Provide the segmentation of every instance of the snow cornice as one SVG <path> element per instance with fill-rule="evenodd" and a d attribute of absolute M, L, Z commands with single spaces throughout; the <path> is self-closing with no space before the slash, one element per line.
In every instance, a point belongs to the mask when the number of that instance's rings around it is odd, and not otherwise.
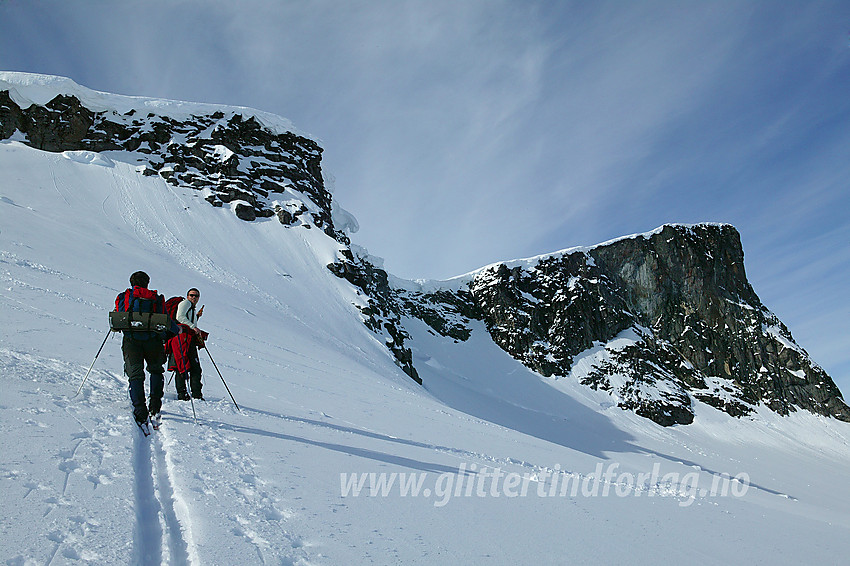
<path fill-rule="evenodd" d="M 122 95 L 96 91 L 80 85 L 66 77 L 20 72 L 0 71 L 0 91 L 8 90 L 10 98 L 22 108 L 27 108 L 34 104 L 42 107 L 59 95 L 75 96 L 88 109 L 95 112 L 113 111 L 120 114 L 126 114 L 133 111 L 144 114 L 153 114 L 180 120 L 185 120 L 194 116 L 209 115 L 220 112 L 228 116 L 239 115 L 246 119 L 253 117 L 273 133 L 278 134 L 289 132 L 302 137 L 313 138 L 297 130 L 289 120 L 278 115 L 247 107 Z"/>

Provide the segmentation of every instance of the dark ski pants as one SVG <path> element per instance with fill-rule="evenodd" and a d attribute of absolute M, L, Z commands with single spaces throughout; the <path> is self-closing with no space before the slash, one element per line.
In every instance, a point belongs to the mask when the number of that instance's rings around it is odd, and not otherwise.
<path fill-rule="evenodd" d="M 185 373 L 177 372 L 175 382 L 178 396 L 183 396 L 187 394 L 187 389 L 186 382 L 189 381 L 191 390 L 191 396 L 194 398 L 202 398 L 202 373 L 197 346 L 193 343 L 189 348 L 188 355 L 189 367 L 189 371 Z"/>
<path fill-rule="evenodd" d="M 159 413 L 161 408 L 164 386 L 163 366 L 166 359 L 162 340 L 156 336 L 145 340 L 135 340 L 131 333 L 125 333 L 122 343 L 122 349 L 124 360 L 124 369 L 129 381 L 129 395 L 134 408 L 134 416 L 137 422 L 141 422 L 147 419 L 149 413 L 154 414 Z M 150 402 L 149 407 L 145 401 L 144 374 L 145 364 L 150 375 Z"/>

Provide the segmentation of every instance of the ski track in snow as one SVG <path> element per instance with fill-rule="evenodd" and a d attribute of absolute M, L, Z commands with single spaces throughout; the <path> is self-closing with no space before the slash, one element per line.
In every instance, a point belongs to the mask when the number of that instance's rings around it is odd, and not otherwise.
<path fill-rule="evenodd" d="M 180 235 L 170 228 L 181 224 L 181 220 L 178 216 L 184 208 L 177 205 L 180 201 L 177 190 L 163 180 L 162 185 L 167 191 L 167 195 L 160 195 L 160 200 L 145 200 L 141 181 L 135 177 L 126 177 L 113 170 L 112 174 L 115 186 L 120 193 L 118 209 L 123 222 L 130 226 L 140 239 L 148 241 L 161 250 L 161 254 L 179 257 L 182 264 L 207 279 L 226 286 L 241 293 L 249 293 L 254 296 L 261 298 L 264 305 L 277 311 L 304 327 L 305 331 L 312 333 L 319 332 L 323 339 L 344 351 L 352 351 L 352 346 L 334 334 L 317 328 L 300 318 L 291 307 L 247 277 L 217 264 L 212 257 L 184 244 Z M 312 249 L 312 244 L 307 240 L 303 240 L 306 246 Z M 144 219 L 158 219 L 155 223 Z"/>
<path fill-rule="evenodd" d="M 291 315 L 291 309 L 276 298 L 259 287 L 252 281 L 220 267 L 208 256 L 183 244 L 178 236 L 168 226 L 179 225 L 179 218 L 172 223 L 163 222 L 158 226 L 151 226 L 145 222 L 144 218 L 159 218 L 159 214 L 175 215 L 171 210 L 158 211 L 134 194 L 144 190 L 136 179 L 130 179 L 113 172 L 116 187 L 120 190 L 119 209 L 123 221 L 132 228 L 139 237 L 150 242 L 162 250 L 165 254 L 177 256 L 188 267 L 210 280 L 227 285 L 237 291 L 247 289 L 260 296 L 268 303 L 280 311 Z M 168 198 L 172 200 L 174 191 L 168 184 L 163 182 L 163 186 L 169 191 Z M 144 211 L 140 207 L 147 204 Z M 180 211 L 179 207 L 173 207 Z"/>
<path fill-rule="evenodd" d="M 42 396 L 38 409 L 17 409 L 25 416 L 8 420 L 19 421 L 24 427 L 46 430 L 67 430 L 65 441 L 68 447 L 54 451 L 52 458 L 57 474 L 45 468 L 43 477 L 11 468 L 0 469 L 0 479 L 13 481 L 21 494 L 20 499 L 29 508 L 39 508 L 38 517 L 47 530 L 41 534 L 53 543 L 50 554 L 44 557 L 44 564 L 55 563 L 59 558 L 112 561 L 88 545 L 88 535 L 98 533 L 100 524 L 85 511 L 81 496 L 87 483 L 93 492 L 126 478 L 116 477 L 115 465 L 109 462 L 127 439 L 133 437 L 129 447 L 132 481 L 127 490 L 132 492 L 134 522 L 129 562 L 142 565 L 167 564 L 180 566 L 199 563 L 190 559 L 190 542 L 186 540 L 175 507 L 175 491 L 167 464 L 167 452 L 157 432 L 146 439 L 128 416 L 130 404 L 123 398 L 124 378 L 103 370 L 93 370 L 80 395 L 73 399 L 73 391 L 86 370 L 72 364 L 0 348 L 0 371 L 8 381 L 16 379 L 18 387 L 4 386 L 4 395 Z M 29 563 L 23 555 L 7 563 Z M 5 435 L 13 425 L 5 424 L 0 430 Z M 126 522 L 126 517 L 118 517 L 118 523 Z M 123 416 L 114 417 L 116 409 Z"/>
<path fill-rule="evenodd" d="M 166 455 L 159 437 L 160 431 L 154 431 L 155 438 L 153 444 L 157 490 L 161 504 L 162 518 L 165 525 L 167 545 L 168 551 L 165 562 L 174 565 L 186 565 L 192 563 L 189 556 L 190 541 L 185 538 L 183 526 L 177 516 L 174 486 L 166 462 Z"/>
<path fill-rule="evenodd" d="M 202 564 L 191 536 L 193 518 L 204 516 L 186 503 L 192 497 L 182 493 L 177 477 L 189 478 L 182 487 L 188 493 L 201 494 L 212 500 L 227 495 L 226 523 L 231 525 L 229 533 L 242 539 L 256 557 L 247 562 L 263 564 L 293 564 L 307 561 L 301 537 L 289 532 L 283 523 L 293 514 L 255 471 L 255 463 L 238 450 L 245 443 L 208 418 L 222 403 L 209 402 L 197 407 L 198 412 L 207 414 L 193 426 L 190 407 L 167 398 L 164 424 L 145 438 L 130 418 L 130 405 L 124 397 L 123 376 L 95 369 L 77 399 L 71 397 L 86 368 L 17 351 L 0 349 L 0 372 L 18 381 L 16 394 L 44 396 L 43 409 L 21 409 L 23 425 L 47 431 L 56 427 L 56 422 L 66 423 L 68 446 L 53 453 L 57 482 L 12 468 L 0 469 L 0 479 L 15 483 L 21 501 L 32 507 L 41 494 L 39 519 L 50 528 L 42 535 L 51 542 L 50 553 L 42 558 L 44 564 L 56 563 L 59 558 L 96 559 L 103 557 L 87 547 L 87 534 L 96 532 L 99 525 L 88 519 L 77 495 L 83 479 L 93 492 L 120 479 L 126 482 L 132 541 L 122 562 L 143 565 L 169 564 L 178 566 Z M 125 444 L 129 463 L 127 477 L 118 479 L 107 461 L 115 456 L 116 444 Z M 194 455 L 202 455 L 202 464 L 193 460 Z M 0 433 L 9 434 L 8 426 L 3 426 Z M 28 559 L 21 554 L 19 562 L 23 564 Z M 185 457 L 190 465 L 179 464 Z M 128 520 L 119 516 L 118 524 Z"/>
<path fill-rule="evenodd" d="M 144 437 L 139 430 L 133 430 L 134 438 L 134 497 L 136 509 L 136 523 L 134 531 L 134 563 L 146 565 L 165 564 L 180 566 L 193 564 L 189 557 L 189 543 L 184 537 L 184 530 L 176 515 L 174 487 L 166 463 L 166 456 L 157 430 L 148 437 Z"/>
<path fill-rule="evenodd" d="M 133 488 L 133 492 L 135 507 L 135 524 L 133 542 L 133 563 L 147 566 L 162 563 L 162 543 L 163 533 L 159 518 L 160 506 L 156 498 L 152 471 L 150 441 L 142 436 L 139 431 L 133 431 L 134 437 L 134 450 L 133 465 L 135 477 Z"/>
<path fill-rule="evenodd" d="M 71 398 L 86 368 L 17 351 L 0 349 L 0 372 L 16 381 L 14 395 L 42 395 L 42 409 L 21 409 L 23 426 L 49 431 L 63 422 L 68 432 L 64 439 L 68 446 L 53 452 L 54 472 L 41 477 L 13 468 L 0 468 L 0 480 L 12 482 L 26 506 L 43 508 L 37 517 L 48 530 L 40 535 L 52 543 L 48 554 L 40 558 L 40 564 L 57 563 L 60 558 L 146 565 L 166 564 L 184 566 L 203 564 L 192 536 L 194 519 L 203 521 L 205 512 L 222 514 L 223 524 L 231 526 L 224 534 L 235 535 L 254 556 L 245 563 L 270 564 L 310 563 L 302 537 L 289 531 L 285 523 L 294 513 L 282 503 L 274 488 L 256 474 L 255 462 L 239 450 L 246 443 L 232 432 L 236 427 L 213 419 L 228 419 L 236 414 L 223 402 L 198 403 L 199 421 L 193 424 L 190 405 L 179 404 L 167 393 L 163 426 L 145 438 L 130 417 L 130 406 L 125 397 L 124 377 L 95 368 L 79 396 Z M 98 532 L 100 525 L 88 516 L 79 490 L 96 491 L 117 481 L 126 485 L 127 515 L 119 514 L 113 519 L 117 525 L 126 524 L 130 541 L 125 557 L 105 557 L 92 549 L 87 536 Z M 126 477 L 116 477 L 116 464 L 107 461 L 119 453 L 122 444 L 128 460 Z M 27 563 L 28 557 L 21 555 L 9 563 Z M 226 498 L 224 509 L 208 504 Z M 8 424 L 0 427 L 1 434 L 10 434 Z"/>

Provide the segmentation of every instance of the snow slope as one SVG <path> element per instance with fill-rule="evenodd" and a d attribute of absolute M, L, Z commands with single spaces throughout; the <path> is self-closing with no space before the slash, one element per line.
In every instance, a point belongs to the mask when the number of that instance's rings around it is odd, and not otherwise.
<path fill-rule="evenodd" d="M 212 208 L 193 191 L 174 188 L 156 177 L 143 177 L 118 154 L 44 153 L 10 141 L 0 143 L 0 445 L 0 557 L 6 564 L 536 564 L 593 563 L 840 563 L 850 549 L 850 490 L 844 485 L 850 465 L 850 425 L 801 413 L 783 419 L 767 411 L 740 421 L 703 406 L 694 425 L 665 428 L 612 406 L 610 396 L 577 385 L 569 378 L 548 381 L 531 372 L 494 345 L 481 326 L 463 344 L 435 336 L 420 321 L 405 321 L 424 387 L 419 387 L 398 369 L 387 350 L 359 320 L 357 291 L 324 267 L 336 257 L 338 244 L 317 229 L 285 228 L 275 221 L 241 222 L 228 210 Z M 212 333 L 208 348 L 241 408 L 236 411 L 207 354 L 203 354 L 206 403 L 176 402 L 173 386 L 167 388 L 162 430 L 145 440 L 131 421 L 118 337 L 107 338 L 106 314 L 131 273 L 141 268 L 151 274 L 151 286 L 169 297 L 196 285 L 206 307 L 201 326 Z M 107 342 L 80 396 L 73 396 L 104 337 Z"/>

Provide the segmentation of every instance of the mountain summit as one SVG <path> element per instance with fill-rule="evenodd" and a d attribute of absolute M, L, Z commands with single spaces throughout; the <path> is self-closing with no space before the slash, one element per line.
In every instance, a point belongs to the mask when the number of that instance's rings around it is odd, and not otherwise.
<path fill-rule="evenodd" d="M 762 403 L 782 416 L 799 409 L 848 421 L 850 412 L 833 380 L 794 341 L 787 327 L 763 305 L 745 276 L 743 251 L 738 231 L 730 224 L 665 225 L 649 233 L 625 237 L 588 248 L 575 248 L 534 258 L 494 264 L 448 282 L 430 282 L 422 289 L 409 282 L 399 282 L 394 289 L 385 273 L 361 258 L 334 269 L 377 300 L 368 314 L 384 313 L 385 325 L 395 329 L 401 317 L 419 318 L 440 334 L 462 342 L 470 336 L 469 321 L 481 320 L 497 346 L 531 369 L 546 377 L 575 379 L 593 389 L 609 392 L 619 407 L 633 411 L 662 425 L 689 424 L 694 420 L 694 404 L 700 401 L 736 417 L 750 414 Z M 392 338 L 397 345 L 400 333 L 397 329 Z"/>
<path fill-rule="evenodd" d="M 736 228 L 724 224 L 665 225 L 649 233 L 626 237 L 588 248 L 575 248 L 526 260 L 498 263 L 446 282 L 413 283 L 389 276 L 370 255 L 350 243 L 349 233 L 357 222 L 334 203 L 323 182 L 320 146 L 283 119 L 250 109 L 118 96 L 92 91 L 63 78 L 0 72 L 0 140 L 8 139 L 50 152 L 88 152 L 135 165 L 140 176 L 158 176 L 171 186 L 195 190 L 213 207 L 228 206 L 241 220 L 275 219 L 285 228 L 319 229 L 334 241 L 338 252 L 327 268 L 353 286 L 362 299 L 357 304 L 363 323 L 381 338 L 403 372 L 422 384 L 416 353 L 426 360 L 412 336 L 411 325 L 421 320 L 432 333 L 454 343 L 466 342 L 476 330 L 472 321 L 482 322 L 493 343 L 545 379 L 572 379 L 591 389 L 608 393 L 615 404 L 663 425 L 692 423 L 697 402 L 739 417 L 753 413 L 761 403 L 781 415 L 800 409 L 850 422 L 850 411 L 833 381 L 794 341 L 786 326 L 762 304 L 745 276 L 743 248 Z"/>

